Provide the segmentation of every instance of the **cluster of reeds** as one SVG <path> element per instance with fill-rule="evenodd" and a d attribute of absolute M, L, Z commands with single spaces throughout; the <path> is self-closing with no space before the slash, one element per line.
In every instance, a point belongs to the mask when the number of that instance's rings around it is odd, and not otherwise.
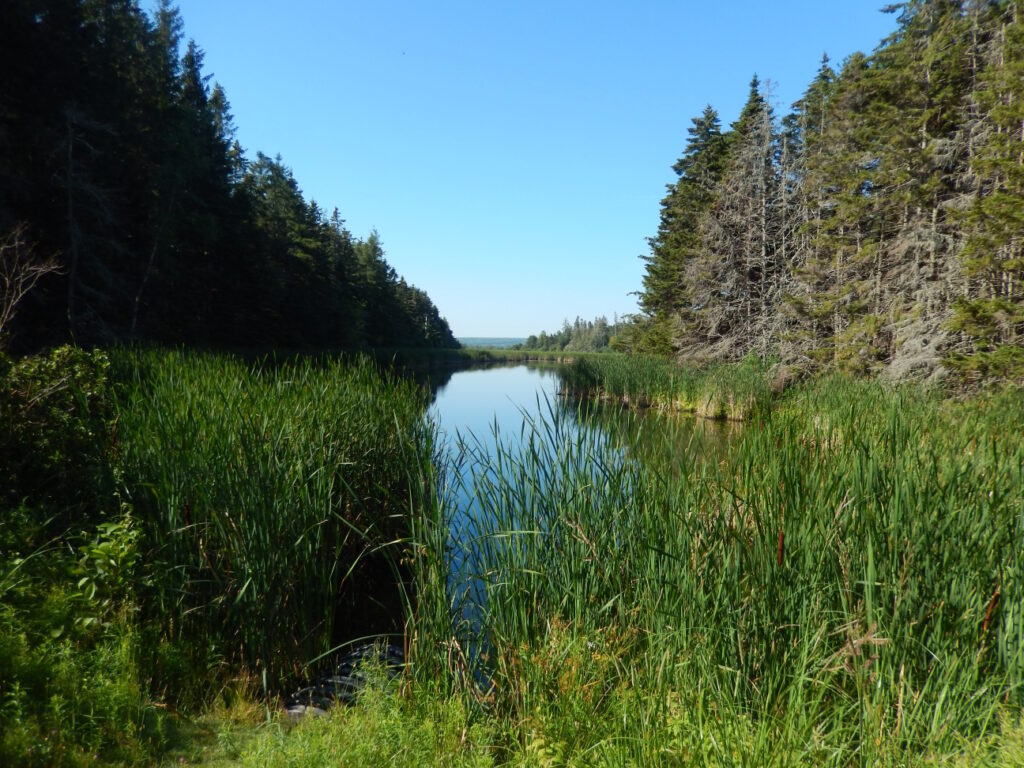
<path fill-rule="evenodd" d="M 182 352 L 120 352 L 119 369 L 132 372 L 120 395 L 117 426 L 123 471 L 144 536 L 154 578 L 145 602 L 170 639 L 204 655 L 204 664 L 223 660 L 255 670 L 271 686 L 326 650 L 334 639 L 349 638 L 365 629 L 368 607 L 396 586 L 397 544 L 409 534 L 409 504 L 424 465 L 429 465 L 429 427 L 424 417 L 426 396 L 412 384 L 379 372 L 367 359 L 246 363 L 228 356 Z M 400 626 L 403 606 L 395 601 L 383 610 Z M 375 555 L 388 547 L 396 550 L 383 559 Z"/>
<path fill-rule="evenodd" d="M 622 403 L 631 407 L 660 409 L 693 413 L 705 418 L 743 421 L 766 409 L 771 398 L 767 367 L 759 360 L 750 358 L 737 365 L 710 365 L 704 368 L 683 367 L 668 359 L 653 356 L 595 355 L 573 361 L 563 370 L 563 386 L 566 393 L 577 397 Z"/>
<path fill-rule="evenodd" d="M 686 764 L 867 764 L 955 753 L 966 740 L 993 733 L 1000 717 L 1024 705 L 1024 405 L 1015 393 L 961 404 L 945 402 L 925 392 L 836 379 L 802 387 L 747 425 L 714 457 L 692 454 L 695 442 L 667 425 L 647 430 L 640 459 L 634 440 L 567 419 L 560 410 L 493 448 L 464 444 L 463 500 L 474 523 L 450 544 L 461 549 L 447 596 L 460 631 L 436 637 L 437 643 L 460 644 L 470 668 L 453 673 L 514 729 L 521 744 L 542 744 L 568 762 L 608 754 L 640 763 L 677 759 Z"/>

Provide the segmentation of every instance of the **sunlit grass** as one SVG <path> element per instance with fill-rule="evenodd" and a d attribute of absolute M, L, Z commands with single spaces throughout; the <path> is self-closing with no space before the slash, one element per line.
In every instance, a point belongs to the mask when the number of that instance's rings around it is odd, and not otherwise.
<path fill-rule="evenodd" d="M 946 402 L 924 390 L 832 379 L 800 388 L 749 421 L 717 461 L 667 461 L 682 449 L 665 429 L 660 462 L 647 434 L 644 463 L 635 460 L 627 438 L 573 426 L 556 410 L 518 436 L 499 440 L 497 451 L 469 441 L 463 450 L 472 471 L 465 481 L 475 514 L 464 587 L 452 588 L 453 618 L 469 616 L 451 641 L 466 649 L 483 637 L 483 653 L 455 677 L 475 686 L 501 722 L 509 723 L 521 745 L 539 738 L 566 764 L 584 764 L 607 751 L 640 762 L 672 759 L 688 765 L 898 764 L 953 760 L 965 744 L 998 732 L 999 719 L 1021 709 L 1024 691 L 1024 438 L 1024 406 L 1016 393 L 989 395 L 965 404 Z"/>
<path fill-rule="evenodd" d="M 737 365 L 717 365 L 700 368 L 680 366 L 670 359 L 652 356 L 608 354 L 580 358 L 567 365 L 563 373 L 563 387 L 567 393 L 576 396 L 621 403 L 634 407 L 686 412 L 713 419 L 746 420 L 767 409 L 771 401 L 768 367 L 753 357 Z"/>

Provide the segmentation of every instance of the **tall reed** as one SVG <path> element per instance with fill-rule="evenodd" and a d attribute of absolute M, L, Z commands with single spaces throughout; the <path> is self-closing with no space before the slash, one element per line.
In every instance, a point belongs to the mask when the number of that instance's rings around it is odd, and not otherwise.
<path fill-rule="evenodd" d="M 379 372 L 368 359 L 349 362 L 300 360 L 277 365 L 265 362 L 251 366 L 231 357 L 185 352 L 122 352 L 121 368 L 134 373 L 119 402 L 118 427 L 124 449 L 123 465 L 139 520 L 143 523 L 155 576 L 147 606 L 163 619 L 169 639 L 206 654 L 208 664 L 222 659 L 259 671 L 269 687 L 295 672 L 303 662 L 325 652 L 332 640 L 364 633 L 373 602 L 394 588 L 395 575 L 380 560 L 371 574 L 363 566 L 382 550 L 407 536 L 412 478 L 430 441 L 423 393 L 411 384 Z M 401 625 L 401 604 L 394 603 L 389 623 Z"/>
<path fill-rule="evenodd" d="M 753 356 L 736 365 L 712 365 L 702 368 L 681 366 L 668 359 L 651 356 L 608 354 L 590 356 L 575 360 L 563 368 L 563 387 L 566 393 L 574 396 L 622 403 L 628 406 L 694 413 L 705 418 L 744 421 L 769 408 L 771 397 L 767 366 Z"/>
<path fill-rule="evenodd" d="M 538 738 L 563 757 L 606 754 L 642 763 L 687 757 L 692 764 L 867 764 L 956 751 L 962 740 L 993 732 L 1000 713 L 1024 705 L 1024 404 L 1012 394 L 964 404 L 946 403 L 928 392 L 834 379 L 801 388 L 745 427 L 724 452 L 710 460 L 677 454 L 697 444 L 665 427 L 659 452 L 645 439 L 643 462 L 629 439 L 571 423 L 559 410 L 525 428 L 522 440 L 502 438 L 495 450 L 467 442 L 466 502 L 474 521 L 463 555 L 465 584 L 451 584 L 448 600 L 474 603 L 453 609 L 453 618 L 473 616 L 462 645 L 484 637 L 476 678 L 524 745 Z"/>

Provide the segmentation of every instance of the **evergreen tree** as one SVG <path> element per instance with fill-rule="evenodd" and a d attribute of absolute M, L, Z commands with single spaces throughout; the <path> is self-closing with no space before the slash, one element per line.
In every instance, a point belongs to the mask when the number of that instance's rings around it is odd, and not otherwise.
<path fill-rule="evenodd" d="M 137 339 L 256 346 L 330 347 L 363 345 L 367 340 L 366 312 L 379 312 L 385 326 L 377 336 L 390 345 L 456 343 L 427 296 L 401 283 L 380 256 L 385 311 L 378 311 L 357 265 L 355 246 L 337 216 L 328 222 L 316 203 L 307 203 L 289 169 L 261 153 L 251 164 L 236 141 L 227 96 L 203 71 L 203 52 L 193 41 L 182 50 L 182 18 L 169 0 L 160 0 L 150 19 L 135 0 L 12 0 L 4 5 L 0 39 L 0 242 L 15 232 L 42 264 L 59 258 L 60 273 L 49 273 L 20 305 L 12 336 L 24 350 L 69 339 L 85 343 Z"/>
<path fill-rule="evenodd" d="M 1008 2 L 991 16 L 994 32 L 986 57 L 988 61 L 971 95 L 980 109 L 981 126 L 974 137 L 976 146 L 971 154 L 971 170 L 977 189 L 964 221 L 966 241 L 960 255 L 964 274 L 964 294 L 957 299 L 950 328 L 958 334 L 957 343 L 950 352 L 949 363 L 970 377 L 1024 379 L 1024 166 L 1020 165 L 1024 150 L 1024 23 L 1019 2 Z"/>
<path fill-rule="evenodd" d="M 908 0 L 886 9 L 897 15 L 897 29 L 869 56 L 853 54 L 836 74 L 825 58 L 816 77 L 779 130 L 756 77 L 741 116 L 721 139 L 726 159 L 709 188 L 691 184 L 684 154 L 680 177 L 662 203 L 661 225 L 646 266 L 634 348 L 675 350 L 691 358 L 732 359 L 747 353 L 778 354 L 805 367 L 833 366 L 864 374 L 882 373 L 897 378 L 928 376 L 944 362 L 972 377 L 1019 379 L 1024 373 L 1022 273 L 1024 175 L 1020 172 L 1024 141 L 1024 45 L 1018 0 Z"/>
<path fill-rule="evenodd" d="M 679 326 L 690 319 L 692 299 L 691 287 L 686 278 L 687 264 L 700 256 L 702 222 L 712 203 L 723 169 L 726 145 L 716 111 L 709 104 L 700 116 L 693 119 L 684 153 L 673 166 L 677 181 L 667 187 L 668 193 L 662 201 L 659 230 L 656 236 L 649 239 L 651 254 L 643 258 L 646 263 L 642 290 L 639 295 L 639 303 L 648 320 L 648 328 L 641 345 L 651 352 L 668 353 L 672 351 L 668 329 L 682 330 Z"/>
<path fill-rule="evenodd" d="M 830 179 L 825 170 L 825 162 L 836 150 L 826 142 L 826 130 L 832 120 L 837 76 L 825 54 L 815 78 L 803 95 L 793 106 L 793 111 L 783 119 L 783 156 L 781 172 L 786 198 L 784 205 L 788 213 L 787 283 L 778 308 L 785 325 L 779 340 L 780 351 L 785 359 L 801 361 L 805 366 L 813 362 L 813 353 L 822 339 L 830 335 L 826 329 L 829 312 L 821 310 L 820 296 L 826 288 L 827 266 L 819 258 L 818 241 L 821 236 L 822 224 L 830 210 L 827 201 L 833 192 Z"/>
<path fill-rule="evenodd" d="M 778 245 L 782 219 L 780 175 L 778 165 L 779 135 L 771 106 L 756 76 L 751 81 L 748 100 L 728 135 L 728 160 L 703 235 L 704 254 L 700 261 L 691 265 L 690 273 L 694 282 L 700 281 L 702 289 L 693 295 L 698 308 L 693 345 L 698 354 L 731 359 L 743 356 L 753 349 L 765 354 L 775 334 L 774 310 L 784 266 L 778 263 Z"/>

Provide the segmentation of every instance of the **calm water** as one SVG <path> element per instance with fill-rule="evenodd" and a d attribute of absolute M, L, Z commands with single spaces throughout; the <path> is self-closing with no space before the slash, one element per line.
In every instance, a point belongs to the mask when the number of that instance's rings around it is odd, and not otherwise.
<path fill-rule="evenodd" d="M 518 433 L 525 414 L 535 418 L 548 408 L 546 403 L 556 404 L 558 399 L 559 378 L 555 367 L 518 365 L 482 368 L 456 372 L 446 383 L 438 387 L 430 413 L 440 428 L 449 438 L 454 439 L 457 434 L 474 436 L 482 441 L 489 440 L 496 424 L 503 435 Z"/>
<path fill-rule="evenodd" d="M 521 436 L 529 434 L 529 422 L 544 423 L 555 409 L 563 416 L 562 439 L 572 439 L 582 418 L 592 421 L 605 436 L 614 433 L 623 457 L 643 461 L 652 450 L 659 453 L 659 463 L 679 461 L 680 472 L 697 453 L 711 455 L 730 438 L 726 427 L 690 418 L 666 419 L 626 414 L 611 408 L 592 407 L 587 414 L 558 396 L 560 381 L 556 365 L 523 365 L 491 367 L 456 372 L 435 385 L 435 397 L 430 414 L 438 426 L 449 457 L 447 483 L 455 509 L 450 521 L 448 552 L 449 582 L 452 598 L 462 605 L 461 617 L 475 625 L 475 612 L 482 603 L 484 586 L 479 576 L 471 572 L 480 514 L 473 493 L 473 467 L 460 450 L 460 441 L 475 447 L 473 453 L 486 461 L 492 453 L 496 438 L 513 451 L 518 448 Z M 667 445 L 676 455 L 664 456 Z"/>
<path fill-rule="evenodd" d="M 524 419 L 543 420 L 551 409 L 558 409 L 574 424 L 579 418 L 577 404 L 567 403 L 558 395 L 560 383 L 557 366 L 548 364 L 522 364 L 513 366 L 494 366 L 456 372 L 442 383 L 436 384 L 434 401 L 429 413 L 453 449 L 457 436 L 491 446 L 496 427 L 506 443 L 515 440 L 523 427 Z M 668 419 L 638 417 L 636 413 L 626 414 L 614 408 L 594 406 L 586 417 L 605 429 L 626 430 L 630 435 L 631 449 L 642 458 L 648 448 L 663 450 L 665 431 L 671 431 L 670 443 L 676 446 L 679 453 L 687 452 L 714 455 L 733 437 L 739 427 L 685 416 Z"/>
<path fill-rule="evenodd" d="M 484 600 L 485 584 L 472 565 L 480 513 L 473 497 L 473 466 L 460 451 L 461 443 L 473 446 L 478 456 L 489 456 L 498 438 L 506 446 L 517 447 L 520 437 L 530 421 L 541 422 L 551 409 L 565 408 L 564 402 L 558 395 L 560 380 L 555 366 L 522 365 L 487 367 L 457 372 L 437 386 L 430 414 L 439 428 L 441 438 L 449 457 L 447 487 L 455 508 L 450 521 L 448 548 L 448 568 L 449 592 L 458 609 L 456 613 L 471 626 L 478 626 L 477 618 Z M 471 656 L 482 649 L 471 636 L 467 641 Z M 576 418 L 570 413 L 573 425 Z"/>

